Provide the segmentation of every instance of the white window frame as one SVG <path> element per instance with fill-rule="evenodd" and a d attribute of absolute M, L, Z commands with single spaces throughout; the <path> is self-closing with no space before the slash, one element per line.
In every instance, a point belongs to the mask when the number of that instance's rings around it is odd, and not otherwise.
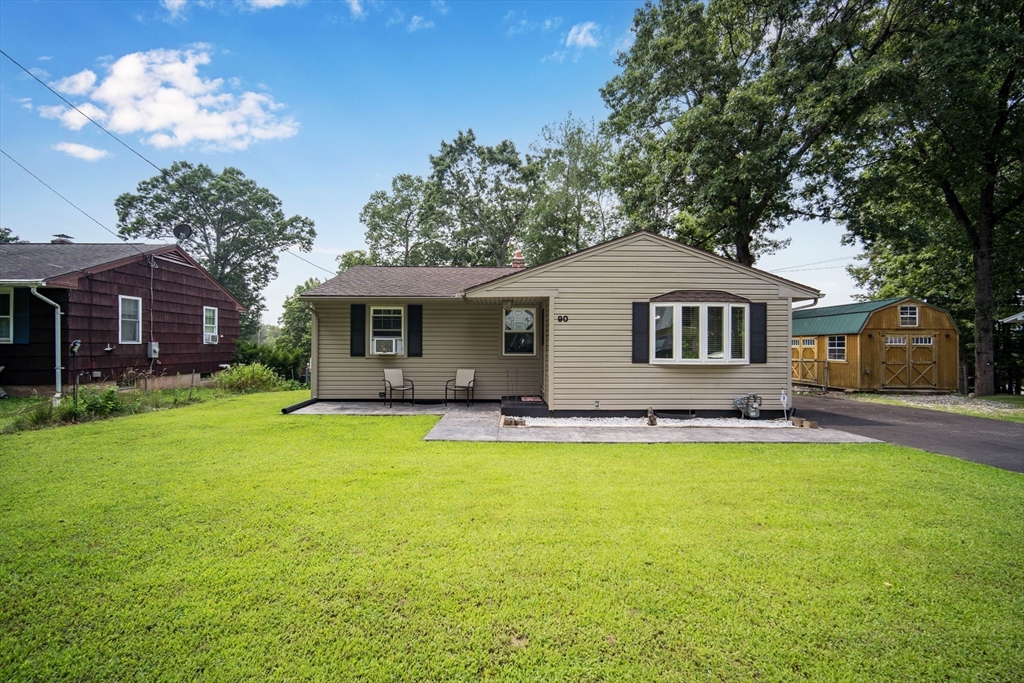
<path fill-rule="evenodd" d="M 834 362 L 847 362 L 847 335 L 829 335 L 827 341 L 827 360 Z M 839 343 L 841 340 L 841 346 Z"/>
<path fill-rule="evenodd" d="M 885 338 L 885 346 L 906 346 L 907 342 L 907 337 L 904 335 L 887 335 Z"/>
<path fill-rule="evenodd" d="M 742 304 L 726 302 L 650 302 L 649 341 L 649 363 L 661 365 L 750 365 L 750 325 L 749 304 Z M 682 316 L 680 311 L 684 308 L 699 308 L 699 358 L 682 359 Z M 656 307 L 669 307 L 673 309 L 673 358 L 656 358 Z M 710 307 L 723 307 L 723 358 L 708 358 L 708 311 Z M 744 312 L 744 358 L 732 358 L 732 312 L 733 308 L 742 308 Z"/>
<path fill-rule="evenodd" d="M 203 344 L 219 344 L 219 308 L 215 307 L 203 306 Z M 207 313 L 213 310 L 214 316 L 213 331 L 209 331 L 209 325 L 207 322 Z"/>
<path fill-rule="evenodd" d="M 142 339 L 143 333 L 143 311 L 142 298 L 138 297 L 118 295 L 119 327 L 118 343 L 134 345 L 143 343 Z M 123 333 L 124 329 L 123 302 L 126 300 L 132 300 L 137 302 L 138 306 L 139 318 L 137 322 L 138 332 L 138 341 L 125 341 Z"/>
<path fill-rule="evenodd" d="M 900 327 L 919 327 L 919 307 L 916 305 L 901 305 L 899 308 L 899 317 Z M 909 319 L 912 318 L 914 322 L 904 322 L 905 319 Z M 905 309 L 908 313 L 904 313 Z"/>
<path fill-rule="evenodd" d="M 392 356 L 404 356 L 406 353 L 405 339 L 407 330 L 407 307 L 404 305 L 374 305 L 370 307 L 368 324 L 369 340 L 369 355 Z M 388 335 L 375 337 L 373 326 L 374 311 L 400 311 L 401 315 L 401 331 L 399 336 Z M 400 348 L 395 354 L 382 354 L 376 353 L 375 348 L 374 339 L 381 339 L 392 338 L 398 340 Z"/>
<path fill-rule="evenodd" d="M 500 343 L 501 355 L 504 357 L 535 357 L 537 353 L 538 340 L 537 331 L 538 327 L 537 308 L 528 306 L 513 306 L 508 309 L 502 308 L 501 315 L 501 332 Z M 532 353 L 507 353 L 505 350 L 505 333 L 524 334 L 528 333 L 533 335 L 533 349 Z M 532 330 L 527 332 L 506 329 L 505 322 L 506 314 L 514 310 L 521 310 L 530 311 L 533 316 L 534 321 Z"/>
<path fill-rule="evenodd" d="M 919 336 L 911 338 L 911 344 L 915 346 L 934 346 L 934 338 L 931 334 L 926 336 Z"/>
<path fill-rule="evenodd" d="M 0 344 L 12 344 L 14 333 L 14 301 L 13 288 L 6 288 L 0 288 L 0 297 L 7 298 L 9 305 L 9 315 L 0 316 L 0 318 L 7 319 L 8 325 L 9 335 L 5 337 L 0 337 Z"/>
<path fill-rule="evenodd" d="M 815 347 L 818 340 L 814 337 L 809 338 L 803 338 L 801 344 L 802 347 Z"/>
<path fill-rule="evenodd" d="M 797 347 L 801 346 L 801 342 L 800 338 L 795 337 L 791 339 L 791 347 Z"/>

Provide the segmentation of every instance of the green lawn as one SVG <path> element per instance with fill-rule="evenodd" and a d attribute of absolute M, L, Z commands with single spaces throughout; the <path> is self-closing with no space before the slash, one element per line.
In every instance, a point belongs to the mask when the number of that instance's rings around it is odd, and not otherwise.
<path fill-rule="evenodd" d="M 281 416 L 279 408 L 304 396 L 278 393 L 215 400 L 179 409 L 0 437 L 0 680 L 576 680 L 1020 680 L 1024 656 L 1024 476 L 948 458 L 885 445 L 630 445 L 429 443 L 420 441 L 435 417 Z"/>

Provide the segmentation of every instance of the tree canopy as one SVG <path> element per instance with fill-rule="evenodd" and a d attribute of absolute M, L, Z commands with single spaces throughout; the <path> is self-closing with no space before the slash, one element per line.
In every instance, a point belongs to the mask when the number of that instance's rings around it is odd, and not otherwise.
<path fill-rule="evenodd" d="M 183 222 L 192 227 L 192 235 L 181 243 L 183 248 L 249 309 L 242 319 L 242 335 L 244 339 L 254 339 L 264 307 L 262 291 L 277 274 L 278 251 L 294 247 L 309 252 L 316 234 L 312 219 L 300 216 L 286 217 L 278 197 L 245 176 L 240 170 L 228 166 L 219 175 L 205 165 L 176 162 L 167 171 L 139 183 L 136 194 L 124 193 L 115 200 L 119 231 L 125 238 L 173 239 L 173 228 Z"/>
<path fill-rule="evenodd" d="M 281 327 L 280 332 L 275 341 L 277 347 L 291 351 L 300 350 L 308 356 L 311 350 L 311 313 L 309 307 L 297 298 L 304 293 L 322 283 L 318 278 L 309 278 L 303 283 L 297 286 L 291 296 L 286 297 L 283 306 L 283 312 L 278 321 Z"/>

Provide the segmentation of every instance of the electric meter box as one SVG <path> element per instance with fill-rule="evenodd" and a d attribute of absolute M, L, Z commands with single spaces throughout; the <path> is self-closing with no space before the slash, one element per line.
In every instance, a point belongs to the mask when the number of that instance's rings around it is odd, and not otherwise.
<path fill-rule="evenodd" d="M 148 342 L 147 351 L 147 358 L 151 359 L 155 359 L 159 358 L 160 352 L 159 346 L 159 342 Z"/>

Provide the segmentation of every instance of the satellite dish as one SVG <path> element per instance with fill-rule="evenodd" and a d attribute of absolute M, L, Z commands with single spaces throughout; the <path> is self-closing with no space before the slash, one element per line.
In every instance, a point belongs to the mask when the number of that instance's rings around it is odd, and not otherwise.
<path fill-rule="evenodd" d="M 172 233 L 179 242 L 187 239 L 191 236 L 192 232 L 191 226 L 185 223 L 181 223 L 174 227 Z"/>

